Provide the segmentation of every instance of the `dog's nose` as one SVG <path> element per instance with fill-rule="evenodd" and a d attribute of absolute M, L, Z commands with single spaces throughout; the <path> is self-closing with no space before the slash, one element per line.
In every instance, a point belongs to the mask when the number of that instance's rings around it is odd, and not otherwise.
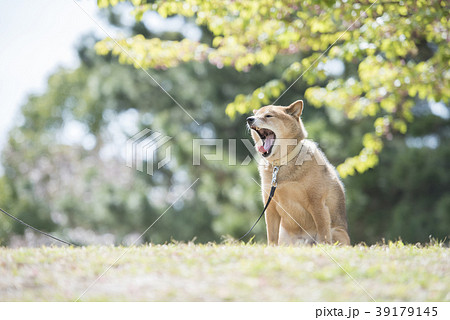
<path fill-rule="evenodd" d="M 251 116 L 252 117 L 249 117 L 246 119 L 248 124 L 251 125 L 255 122 L 255 117 Z"/>

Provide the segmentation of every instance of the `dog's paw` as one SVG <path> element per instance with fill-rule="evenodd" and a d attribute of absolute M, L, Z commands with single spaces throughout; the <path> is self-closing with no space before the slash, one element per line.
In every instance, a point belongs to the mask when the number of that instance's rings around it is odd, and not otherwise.
<path fill-rule="evenodd" d="M 331 234 L 329 235 L 324 235 L 320 236 L 320 235 L 318 236 L 317 243 L 326 244 L 330 244 L 332 243 L 332 239 Z"/>

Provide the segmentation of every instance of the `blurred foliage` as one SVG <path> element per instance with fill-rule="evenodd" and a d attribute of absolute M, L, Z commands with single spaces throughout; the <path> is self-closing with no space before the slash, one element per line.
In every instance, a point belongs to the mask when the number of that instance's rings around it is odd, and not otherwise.
<path fill-rule="evenodd" d="M 304 96 L 316 107 L 325 106 L 343 111 L 351 119 L 373 116 L 375 129 L 363 136 L 362 149 L 357 156 L 349 157 L 337 168 L 342 177 L 363 172 L 379 163 L 378 156 L 383 146 L 383 136 L 392 132 L 405 133 L 409 122 L 413 120 L 411 109 L 416 98 L 447 102 L 450 96 L 449 79 L 450 37 L 448 15 L 450 6 L 447 1 L 435 0 L 399 0 L 333 1 L 325 0 L 283 1 L 263 0 L 259 1 L 207 0 L 163 0 L 153 2 L 133 0 L 135 18 L 140 21 L 147 10 L 157 11 L 162 17 L 177 15 L 191 18 L 196 24 L 205 28 L 213 35 L 212 40 L 207 43 L 185 39 L 178 41 L 166 41 L 159 39 L 147 39 L 142 35 L 121 39 L 106 39 L 96 44 L 98 54 L 111 53 L 118 56 L 120 62 L 144 68 L 169 68 L 188 61 L 206 61 L 218 67 L 231 66 L 240 71 L 245 71 L 258 64 L 267 65 L 273 62 L 276 56 L 302 53 L 300 58 L 285 68 L 281 76 L 271 80 L 248 95 L 240 94 L 227 106 L 226 113 L 232 117 L 239 113 L 247 113 L 280 97 L 286 86 L 299 78 L 310 86 Z M 322 85 L 327 76 L 326 63 L 334 59 L 339 59 L 353 66 L 356 71 Z M 99 7 L 115 6 L 119 1 L 98 0 Z M 378 122 L 387 120 L 388 132 L 380 129 Z"/>
<path fill-rule="evenodd" d="M 118 49 L 114 41 L 85 36 L 78 49 L 81 65 L 75 70 L 60 69 L 49 78 L 47 90 L 43 95 L 30 95 L 9 135 L 9 141 L 2 153 L 4 175 L 0 177 L 0 206 L 33 225 L 81 244 L 100 242 L 129 244 L 150 225 L 194 182 L 199 179 L 140 240 L 158 243 L 176 240 L 218 241 L 225 235 L 239 237 L 250 227 L 262 207 L 259 187 L 252 179 L 259 181 L 255 163 L 240 165 L 250 153 L 240 139 L 251 138 L 245 128 L 245 113 L 279 95 L 320 56 L 319 50 L 326 49 L 358 16 L 368 8 L 368 3 L 350 10 L 348 3 L 322 2 L 304 2 L 306 10 L 290 7 L 285 2 L 273 1 L 273 9 L 264 1 L 202 4 L 193 15 L 185 17 L 178 32 L 156 32 L 147 27 L 145 13 L 150 7 L 165 16 L 182 10 L 178 1 L 135 6 L 132 11 L 143 20 L 126 26 L 122 18 L 130 7 L 107 8 L 107 21 L 131 37 L 116 41 L 134 57 L 133 62 Z M 396 24 L 402 17 L 386 20 L 399 12 L 385 13 L 389 5 L 380 1 L 382 9 L 376 3 L 347 34 L 280 99 L 283 105 L 305 96 L 306 107 L 302 117 L 311 138 L 317 141 L 333 164 L 353 162 L 346 169 L 349 174 L 378 165 L 364 174 L 346 177 L 349 228 L 353 242 L 402 238 L 408 242 L 427 241 L 429 235 L 439 238 L 447 237 L 450 214 L 449 119 L 432 114 L 428 98 L 448 101 L 448 69 L 434 72 L 435 81 L 427 68 L 411 72 L 422 63 L 448 63 L 448 50 L 436 36 L 424 37 L 430 25 L 438 28 L 431 19 L 409 37 L 419 51 L 401 56 L 388 57 L 377 43 L 373 54 L 360 48 L 366 36 L 375 41 L 391 39 L 398 28 L 407 28 L 408 24 Z M 151 176 L 126 167 L 124 157 L 126 140 L 146 127 L 171 137 L 173 160 Z M 224 138 L 224 161 L 207 161 L 203 158 L 200 166 L 192 166 L 192 141 L 196 138 Z M 23 234 L 24 227 L 0 215 L 0 244 L 11 243 L 13 236 Z M 279 32 L 273 19 L 281 21 L 290 30 L 290 23 L 304 23 L 298 41 Z M 199 126 L 144 72 L 129 66 L 130 62 L 136 66 L 153 67 L 149 72 L 198 122 Z M 188 27 L 200 28 L 201 38 L 197 44 L 186 39 L 181 32 Z M 327 62 L 342 63 L 343 72 L 338 74 L 329 71 Z M 258 241 L 265 238 L 265 226 L 261 222 L 255 229 Z M 409 90 L 414 86 L 431 88 L 425 95 Z M 327 16 L 334 22 L 313 28 L 312 21 L 328 21 Z M 355 38 L 365 25 L 378 35 L 361 34 Z M 241 42 L 242 52 L 234 51 L 229 41 Z M 426 7 L 416 14 L 425 18 L 431 7 Z M 194 1 L 185 1 L 182 7 L 186 10 L 194 6 Z M 237 165 L 229 165 L 234 153 L 237 158 Z M 447 27 L 438 36 L 448 38 Z M 237 139 L 235 151 L 228 139 Z M 239 69 L 245 56 L 252 57 Z M 99 1 L 101 7 L 115 2 Z M 404 72 L 409 75 L 408 82 L 402 80 Z M 348 157 L 362 151 L 358 159 Z M 237 14 L 235 5 L 243 5 Z M 448 116 L 448 106 L 441 104 Z M 355 52 L 350 60 L 347 52 Z M 443 11 L 435 9 L 437 17 Z M 406 0 L 407 8 L 413 8 Z"/>

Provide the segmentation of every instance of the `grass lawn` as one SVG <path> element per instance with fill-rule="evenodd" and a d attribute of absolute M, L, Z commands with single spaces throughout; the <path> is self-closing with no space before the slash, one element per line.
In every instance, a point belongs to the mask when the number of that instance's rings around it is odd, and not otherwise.
<path fill-rule="evenodd" d="M 179 244 L 139 246 L 130 248 L 97 246 L 78 248 L 51 247 L 14 249 L 0 248 L 0 301 L 74 301 L 112 264 L 126 251 L 124 255 L 81 297 L 79 301 L 372 301 L 371 296 L 377 301 L 450 301 L 450 249 L 438 244 L 419 247 L 397 243 L 388 245 L 343 247 L 329 246 L 317 247 L 268 247 L 264 245 L 213 244 L 209 245 Z"/>

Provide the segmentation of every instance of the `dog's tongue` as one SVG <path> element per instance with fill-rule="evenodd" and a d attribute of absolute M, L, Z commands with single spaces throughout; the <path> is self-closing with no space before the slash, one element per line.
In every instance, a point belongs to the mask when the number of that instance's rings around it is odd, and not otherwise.
<path fill-rule="evenodd" d="M 268 135 L 264 141 L 264 145 L 259 147 L 259 151 L 262 153 L 265 153 L 269 151 L 272 146 L 274 142 L 274 136 L 275 135 L 272 134 Z"/>

